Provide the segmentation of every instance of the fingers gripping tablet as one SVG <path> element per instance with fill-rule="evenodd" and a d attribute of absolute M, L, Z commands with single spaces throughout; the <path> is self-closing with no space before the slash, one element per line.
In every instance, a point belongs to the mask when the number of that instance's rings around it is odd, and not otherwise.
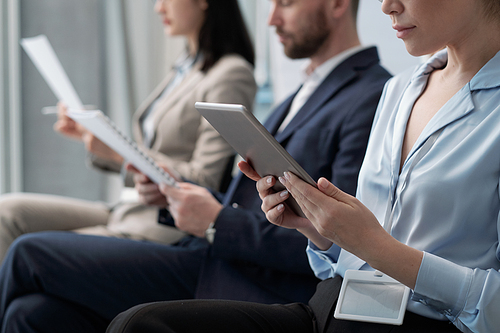
<path fill-rule="evenodd" d="M 211 103 L 198 102 L 194 105 L 200 113 L 224 138 L 235 150 L 238 154 L 244 158 L 257 172 L 261 176 L 273 175 L 274 176 L 282 176 L 284 172 L 292 172 L 313 186 L 317 186 L 314 181 L 255 117 L 243 105 L 233 104 Z M 286 203 L 293 210 L 300 216 L 305 217 L 296 201 L 290 196 Z M 274 188 L 277 192 L 285 189 L 281 183 L 277 182 Z"/>

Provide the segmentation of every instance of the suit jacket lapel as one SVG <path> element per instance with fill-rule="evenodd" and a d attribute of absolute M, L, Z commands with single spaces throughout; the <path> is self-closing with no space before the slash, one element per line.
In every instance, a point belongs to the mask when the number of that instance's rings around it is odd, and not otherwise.
<path fill-rule="evenodd" d="M 297 114 L 283 131 L 276 136 L 277 142 L 282 142 L 288 138 L 295 130 L 305 122 L 314 114 L 320 110 L 327 101 L 353 79 L 357 76 L 357 69 L 362 67 L 369 66 L 375 61 L 379 62 L 375 47 L 359 52 L 347 59 L 336 67 L 325 79 L 323 83 L 319 86 L 302 107 Z"/>
<path fill-rule="evenodd" d="M 379 60 L 375 46 L 355 54 L 346 60 L 330 73 L 325 80 L 311 96 L 284 131 L 277 135 L 275 134 L 284 119 L 297 92 L 281 103 L 269 117 L 264 124 L 267 130 L 281 143 L 289 137 L 295 130 L 300 125 L 321 108 L 326 102 L 344 86 L 357 75 L 356 71 L 357 69 L 371 66 L 374 62 L 378 64 Z M 242 189 L 246 187 L 255 190 L 255 184 L 240 172 L 232 181 L 224 197 L 223 203 L 225 206 L 238 201 L 240 193 L 243 196 L 240 202 L 244 202 L 246 193 Z"/>
<path fill-rule="evenodd" d="M 268 118 L 264 124 L 267 130 L 274 136 L 279 127 L 288 113 L 292 102 L 294 98 L 298 91 L 289 97 L 276 108 Z"/>

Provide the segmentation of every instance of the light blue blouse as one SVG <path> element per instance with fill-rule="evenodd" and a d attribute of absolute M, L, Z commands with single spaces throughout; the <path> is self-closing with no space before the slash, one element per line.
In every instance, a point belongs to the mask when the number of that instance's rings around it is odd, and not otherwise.
<path fill-rule="evenodd" d="M 407 122 L 414 103 L 423 91 L 430 73 L 435 69 L 445 67 L 448 52 L 444 49 L 415 70 L 408 71 L 391 79 L 386 85 L 377 110 L 364 162 L 359 175 L 357 198 L 371 210 L 383 225 L 389 199 L 394 205 L 394 216 L 391 234 L 399 241 L 425 252 L 408 310 L 428 317 L 451 321 L 464 332 L 496 332 L 500 326 L 500 271 L 499 223 L 500 201 L 499 185 L 500 177 L 500 52 L 493 58 L 457 93 L 437 112 L 424 129 L 400 170 L 402 144 Z M 338 274 L 342 276 L 346 269 L 371 269 L 368 265 L 349 253 L 333 245 L 328 251 L 319 251 L 311 242 L 307 250 L 311 266 L 319 278 L 324 279 Z M 410 172 L 412 161 L 430 135 L 443 128 L 436 142 Z"/>

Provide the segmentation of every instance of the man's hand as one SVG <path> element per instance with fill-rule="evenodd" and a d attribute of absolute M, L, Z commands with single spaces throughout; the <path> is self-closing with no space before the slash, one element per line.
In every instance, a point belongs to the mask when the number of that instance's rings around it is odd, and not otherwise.
<path fill-rule="evenodd" d="M 174 219 L 177 228 L 188 233 L 201 238 L 205 238 L 205 232 L 208 228 L 210 223 L 215 221 L 223 207 L 207 189 L 194 184 L 178 182 L 178 187 L 172 187 L 165 184 L 160 184 L 160 190 L 168 199 L 170 213 Z"/>

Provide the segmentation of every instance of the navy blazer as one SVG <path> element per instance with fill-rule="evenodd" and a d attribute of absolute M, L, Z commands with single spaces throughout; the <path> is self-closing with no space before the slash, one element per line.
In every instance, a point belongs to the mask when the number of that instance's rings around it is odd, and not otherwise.
<path fill-rule="evenodd" d="M 297 231 L 278 227 L 268 222 L 260 207 L 261 203 L 254 182 L 241 174 L 232 181 L 223 201 L 224 207 L 215 223 L 216 230 L 215 241 L 208 249 L 206 258 L 201 270 L 195 297 L 253 301 L 267 303 L 307 302 L 314 292 L 318 281 L 309 266 L 306 254 L 307 239 Z M 358 174 L 364 155 L 374 114 L 385 82 L 390 78 L 390 74 L 380 66 L 376 48 L 372 47 L 353 55 L 334 69 L 312 95 L 285 129 L 275 137 L 307 172 L 315 179 L 324 176 L 341 189 L 351 194 L 355 193 Z M 287 114 L 294 96 L 293 94 L 276 109 L 264 124 L 273 135 Z"/>

